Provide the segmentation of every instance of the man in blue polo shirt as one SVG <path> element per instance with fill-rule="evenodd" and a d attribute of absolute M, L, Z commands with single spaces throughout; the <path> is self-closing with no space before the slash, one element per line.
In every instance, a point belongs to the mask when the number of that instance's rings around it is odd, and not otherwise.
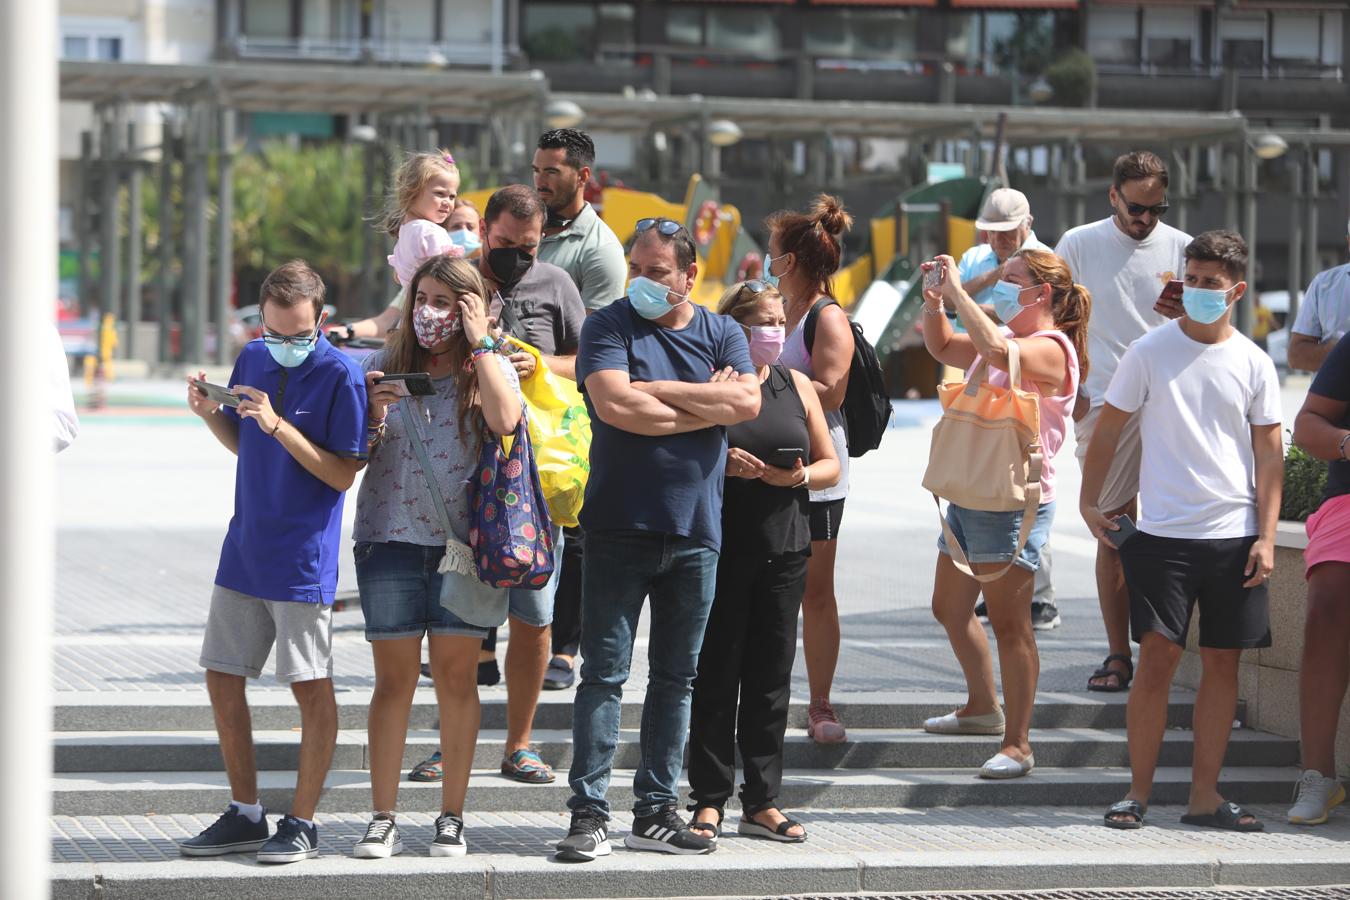
<path fill-rule="evenodd" d="M 694 245 L 685 228 L 668 219 L 643 219 L 631 254 L 627 297 L 591 314 L 583 328 L 575 371 L 592 421 L 591 472 L 580 520 L 585 532 L 582 592 L 581 681 L 574 704 L 569 835 L 556 847 L 560 860 L 585 861 L 609 854 L 607 789 L 619 732 L 622 696 L 644 600 L 650 596 L 649 679 L 641 731 L 642 757 L 634 781 L 634 823 L 624 845 L 632 849 L 696 855 L 716 849 L 712 840 L 689 829 L 676 810 L 693 681 L 713 595 L 721 535 L 722 490 L 727 448 L 726 426 L 757 417 L 761 394 L 743 330 L 732 320 L 689 302 L 697 270 Z"/>
<path fill-rule="evenodd" d="M 258 862 L 285 863 L 318 856 L 317 830 L 313 818 L 336 743 L 337 713 L 331 678 L 331 611 L 336 589 L 343 497 L 367 456 L 366 393 L 362 371 L 322 337 L 324 285 L 304 261 L 292 260 L 272 272 L 263 283 L 259 307 L 265 333 L 241 352 L 230 379 L 230 391 L 239 398 L 237 409 L 214 402 L 189 381 L 188 404 L 224 446 L 237 455 L 235 505 L 216 576 L 201 657 L 233 800 L 226 812 L 201 834 L 178 845 L 185 856 L 208 856 L 257 851 Z M 246 678 L 257 678 L 275 645 L 277 680 L 290 685 L 301 712 L 302 733 L 297 781 L 292 807 L 272 836 L 259 799 L 250 716 L 245 694 Z"/>

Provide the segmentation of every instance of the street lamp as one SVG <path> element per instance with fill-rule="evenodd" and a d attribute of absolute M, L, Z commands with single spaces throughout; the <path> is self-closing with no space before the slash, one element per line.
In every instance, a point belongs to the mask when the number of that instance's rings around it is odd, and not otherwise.
<path fill-rule="evenodd" d="M 1288 149 L 1288 143 L 1278 134 L 1268 132 L 1256 136 L 1251 142 L 1255 155 L 1262 160 L 1272 160 L 1278 158 L 1286 153 Z"/>
<path fill-rule="evenodd" d="M 1039 76 L 1028 86 L 1028 96 L 1034 104 L 1041 104 L 1051 99 L 1054 94 L 1054 89 L 1050 84 L 1043 76 Z"/>
<path fill-rule="evenodd" d="M 563 99 L 550 100 L 545 109 L 545 118 L 548 125 L 551 129 L 571 128 L 580 124 L 585 119 L 585 112 L 579 105 L 572 101 Z"/>
<path fill-rule="evenodd" d="M 743 138 L 743 132 L 735 122 L 725 119 L 710 121 L 707 127 L 707 140 L 715 147 L 722 148 L 732 146 L 738 143 Z"/>

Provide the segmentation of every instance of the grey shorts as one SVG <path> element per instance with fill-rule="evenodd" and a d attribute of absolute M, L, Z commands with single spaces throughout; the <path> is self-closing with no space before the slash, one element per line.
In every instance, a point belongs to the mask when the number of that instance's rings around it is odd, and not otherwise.
<path fill-rule="evenodd" d="M 275 676 L 278 682 L 288 684 L 332 677 L 332 607 L 320 603 L 272 601 L 249 596 L 217 585 L 214 589 L 199 664 L 212 671 L 258 679 L 274 645 L 276 649 Z"/>

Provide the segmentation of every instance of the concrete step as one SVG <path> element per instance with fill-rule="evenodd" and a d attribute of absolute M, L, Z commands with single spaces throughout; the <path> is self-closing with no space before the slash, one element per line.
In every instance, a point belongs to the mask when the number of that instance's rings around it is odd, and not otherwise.
<path fill-rule="evenodd" d="M 1039 768 L 1031 776 L 1005 781 L 977 779 L 974 768 L 910 769 L 786 770 L 780 799 L 784 807 L 811 808 L 1073 805 L 1104 806 L 1125 796 L 1131 778 L 1128 768 Z M 56 774 L 53 784 L 55 814 L 77 816 L 195 813 L 223 808 L 229 799 L 228 783 L 222 772 L 88 772 Z M 492 812 L 560 811 L 570 793 L 564 773 L 550 785 L 523 785 L 493 770 L 476 770 L 471 776 L 466 808 L 471 811 Z M 1226 767 L 1220 783 L 1227 796 L 1243 803 L 1282 803 L 1288 801 L 1300 772 L 1296 767 Z M 367 812 L 370 807 L 369 774 L 361 769 L 330 771 L 321 808 L 327 812 Z M 296 776 L 290 771 L 262 771 L 258 780 L 262 801 L 271 810 L 288 808 Z M 1154 803 L 1177 803 L 1187 799 L 1190 768 L 1160 767 L 1157 774 Z M 441 786 L 403 781 L 400 791 L 400 809 L 428 812 L 440 809 Z M 621 769 L 614 771 L 609 796 L 617 809 L 630 805 L 633 771 Z"/>
<path fill-rule="evenodd" d="M 1258 810 L 1268 826 L 1266 835 L 1243 835 L 1179 826 L 1180 807 L 1152 806 L 1146 828 L 1122 836 L 1101 826 L 1101 809 L 1051 807 L 934 809 L 821 807 L 793 811 L 810 832 L 806 844 L 786 845 L 737 837 L 734 812 L 716 852 L 695 858 L 628 851 L 621 844 L 632 822 L 625 812 L 614 816 L 614 855 L 580 866 L 552 861 L 552 846 L 565 833 L 567 818 L 562 812 L 497 814 L 470 811 L 466 818 L 467 858 L 427 858 L 432 814 L 404 813 L 399 817 L 405 853 L 390 860 L 352 860 L 350 849 L 365 831 L 366 815 L 319 815 L 320 858 L 288 866 L 263 868 L 246 855 L 212 859 L 181 860 L 173 843 L 209 825 L 216 812 L 177 816 L 53 818 L 53 895 L 60 900 L 227 898 L 276 900 L 306 897 L 423 900 L 427 898 L 589 898 L 660 896 L 764 897 L 923 893 L 1058 888 L 1167 888 L 1170 896 L 1212 900 L 1225 894 L 1181 890 L 1243 885 L 1251 899 L 1255 887 L 1328 885 L 1350 883 L 1350 819 L 1337 815 L 1327 826 L 1298 830 L 1282 822 L 1283 803 Z M 1279 896 L 1345 896 L 1310 891 Z"/>
<path fill-rule="evenodd" d="M 913 729 L 850 729 L 847 744 L 819 745 L 798 728 L 788 731 L 783 759 L 786 768 L 823 770 L 887 768 L 911 769 L 977 767 L 998 749 L 998 737 L 932 735 Z M 215 731 L 151 732 L 64 732 L 54 735 L 56 772 L 203 771 L 221 770 L 222 764 Z M 1062 728 L 1034 730 L 1032 737 L 1038 766 L 1128 766 L 1126 737 L 1123 729 Z M 1298 741 L 1251 730 L 1234 731 L 1225 762 L 1231 766 L 1287 766 L 1299 762 Z M 299 731 L 264 731 L 255 733 L 256 763 L 261 770 L 292 770 L 299 764 Z M 532 744 L 548 764 L 565 773 L 572 760 L 572 731 L 535 730 Z M 342 769 L 366 769 L 369 765 L 367 733 L 363 730 L 340 731 L 332 767 Z M 487 769 L 499 766 L 505 751 L 506 733 L 498 729 L 479 732 L 473 767 Z M 1192 732 L 1174 729 L 1165 733 L 1160 765 L 1189 766 L 1193 750 Z M 438 732 L 421 730 L 409 733 L 404 756 L 404 770 L 423 760 L 439 746 Z M 615 761 L 617 768 L 637 768 L 639 757 L 638 730 L 623 729 Z"/>
<path fill-rule="evenodd" d="M 61 692 L 57 695 L 54 721 L 57 732 L 169 730 L 173 731 L 208 731 L 215 727 L 207 695 L 201 690 L 144 692 Z M 926 718 L 950 712 L 966 703 L 963 692 L 879 692 L 836 695 L 834 709 L 848 728 L 918 728 Z M 1036 728 L 1124 728 L 1127 694 L 1083 693 L 1039 693 L 1032 723 Z M 289 691 L 253 690 L 248 693 L 255 730 L 289 730 L 299 726 L 299 715 Z M 570 730 L 574 690 L 543 692 L 535 719 L 536 729 Z M 365 729 L 371 691 L 338 690 L 339 728 Z M 506 728 L 505 690 L 499 686 L 480 689 L 483 729 Z M 414 699 L 410 728 L 434 729 L 437 719 L 435 696 L 425 678 Z M 1179 689 L 1172 694 L 1168 723 L 1172 727 L 1189 727 L 1195 694 Z M 636 728 L 640 722 L 643 695 L 637 691 L 624 693 L 622 726 Z M 791 702 L 788 727 L 806 728 L 807 699 L 798 697 Z M 1244 717 L 1244 707 L 1239 706 L 1238 718 Z"/>

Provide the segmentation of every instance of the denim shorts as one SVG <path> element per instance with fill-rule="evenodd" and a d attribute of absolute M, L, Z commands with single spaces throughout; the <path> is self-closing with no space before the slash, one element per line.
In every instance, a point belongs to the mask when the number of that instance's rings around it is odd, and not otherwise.
<path fill-rule="evenodd" d="M 366 623 L 365 636 L 368 641 L 422 636 L 428 634 L 485 638 L 489 630 L 466 623 L 440 604 L 442 575 L 437 571 L 445 546 L 426 546 L 397 542 L 362 542 L 355 543 L 354 554 L 362 612 Z"/>
<path fill-rule="evenodd" d="M 972 510 L 949 503 L 946 519 L 952 532 L 960 543 L 970 563 L 987 563 L 1004 564 L 1013 559 L 1013 552 L 1022 522 L 1023 512 L 1019 510 L 1008 512 L 995 512 Z M 1016 565 L 1031 572 L 1036 572 L 1040 564 L 1041 551 L 1048 541 L 1055 508 L 1055 500 L 1039 506 L 1036 519 L 1026 543 L 1015 559 Z M 938 550 L 951 556 L 943 533 L 938 538 Z"/>

